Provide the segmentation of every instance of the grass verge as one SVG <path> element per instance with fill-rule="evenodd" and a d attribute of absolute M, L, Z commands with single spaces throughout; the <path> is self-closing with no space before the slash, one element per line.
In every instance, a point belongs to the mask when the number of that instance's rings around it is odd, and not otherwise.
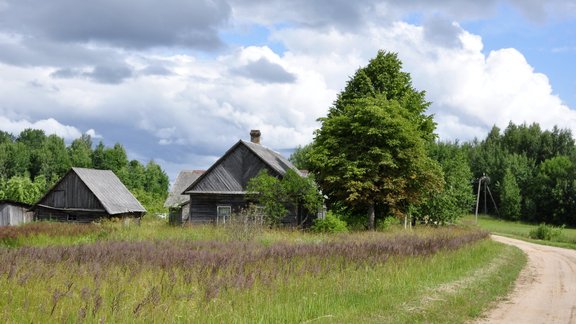
<path fill-rule="evenodd" d="M 544 240 L 537 240 L 529 238 L 529 232 L 537 228 L 539 226 L 537 225 L 520 222 L 515 222 L 503 220 L 484 215 L 478 215 L 478 225 L 479 227 L 492 233 L 513 238 L 519 239 L 533 243 L 545 245 L 572 249 L 576 249 L 576 229 L 568 228 L 561 229 L 561 234 L 556 238 L 550 241 Z M 468 215 L 461 219 L 462 224 L 470 225 L 475 223 L 475 219 L 474 215 Z"/>

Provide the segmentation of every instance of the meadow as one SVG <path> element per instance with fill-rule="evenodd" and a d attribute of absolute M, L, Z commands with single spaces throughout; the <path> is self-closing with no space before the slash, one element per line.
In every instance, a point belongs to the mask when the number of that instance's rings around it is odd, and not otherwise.
<path fill-rule="evenodd" d="M 0 322 L 179 322 L 234 323 L 357 322 L 464 322 L 477 316 L 508 291 L 525 261 L 524 255 L 517 249 L 490 241 L 486 231 L 468 227 L 420 228 L 411 231 L 363 232 L 332 235 L 289 230 L 252 229 L 247 232 L 237 228 L 208 226 L 172 227 L 160 221 L 148 219 L 139 226 L 110 222 L 88 225 L 39 223 L 0 229 Z"/>

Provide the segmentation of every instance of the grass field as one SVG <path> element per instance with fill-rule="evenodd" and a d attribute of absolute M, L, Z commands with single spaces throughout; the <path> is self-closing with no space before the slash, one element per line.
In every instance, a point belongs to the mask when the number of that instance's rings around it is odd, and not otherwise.
<path fill-rule="evenodd" d="M 555 238 L 551 241 L 536 240 L 530 239 L 529 232 L 537 228 L 538 225 L 516 222 L 507 221 L 495 218 L 485 215 L 478 215 L 478 226 L 483 229 L 493 233 L 520 239 L 541 244 L 576 249 L 576 229 L 568 228 L 562 229 L 559 237 Z M 461 223 L 468 225 L 475 224 L 475 219 L 474 215 L 468 215 L 461 220 Z"/>
<path fill-rule="evenodd" d="M 0 231 L 0 322 L 132 322 L 277 323 L 318 322 L 322 323 L 375 322 L 411 323 L 420 322 L 460 323 L 476 317 L 495 300 L 507 292 L 525 262 L 525 257 L 519 250 L 486 239 L 486 233 L 473 228 L 457 227 L 435 229 L 421 228 L 413 231 L 371 232 L 334 235 L 323 235 L 287 230 L 252 230 L 246 234 L 233 228 L 199 227 L 171 227 L 154 220 L 147 220 L 140 226 L 124 226 L 114 223 L 79 227 L 67 224 L 35 224 Z"/>

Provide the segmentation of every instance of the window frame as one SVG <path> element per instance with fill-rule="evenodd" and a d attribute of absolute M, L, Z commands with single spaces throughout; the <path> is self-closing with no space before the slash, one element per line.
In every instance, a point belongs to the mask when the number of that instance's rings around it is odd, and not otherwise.
<path fill-rule="evenodd" d="M 217 205 L 217 209 L 216 222 L 217 225 L 221 223 L 222 224 L 224 224 L 227 223 L 225 222 L 230 220 L 232 213 L 232 206 L 230 205 Z M 223 214 L 222 215 L 221 210 L 225 210 L 227 209 L 228 210 L 228 214 Z"/>

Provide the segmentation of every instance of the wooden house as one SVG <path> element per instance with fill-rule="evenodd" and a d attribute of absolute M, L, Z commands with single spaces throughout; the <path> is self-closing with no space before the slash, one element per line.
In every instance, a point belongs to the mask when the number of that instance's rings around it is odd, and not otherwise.
<path fill-rule="evenodd" d="M 101 170 L 82 168 L 72 168 L 54 185 L 52 189 L 33 206 L 35 220 L 46 220 L 78 222 L 91 222 L 100 218 L 123 217 L 142 217 L 146 210 L 124 185 L 116 175 L 111 170 Z"/>
<path fill-rule="evenodd" d="M 179 173 L 163 206 L 169 210 L 169 223 L 176 225 L 181 224 L 188 221 L 190 206 L 190 196 L 182 192 L 189 187 L 197 178 L 205 172 L 204 170 L 184 170 Z"/>
<path fill-rule="evenodd" d="M 260 144 L 260 130 L 251 130 L 251 142 L 240 140 L 234 145 L 204 173 L 197 178 L 183 193 L 190 196 L 190 212 L 189 221 L 193 223 L 211 223 L 218 224 L 225 223 L 233 213 L 236 213 L 247 206 L 246 190 L 249 180 L 258 175 L 261 170 L 267 170 L 270 175 L 280 178 L 291 168 L 300 174 L 298 170 L 285 158 L 280 154 Z M 288 205 L 289 213 L 281 222 L 287 225 L 299 225 L 301 220 L 305 219 L 304 215 L 297 215 L 296 212 L 303 209 Z"/>
<path fill-rule="evenodd" d="M 18 225 L 26 223 L 31 222 L 33 218 L 33 212 L 30 211 L 31 205 L 25 203 L 8 200 L 0 200 L 0 226 Z"/>

